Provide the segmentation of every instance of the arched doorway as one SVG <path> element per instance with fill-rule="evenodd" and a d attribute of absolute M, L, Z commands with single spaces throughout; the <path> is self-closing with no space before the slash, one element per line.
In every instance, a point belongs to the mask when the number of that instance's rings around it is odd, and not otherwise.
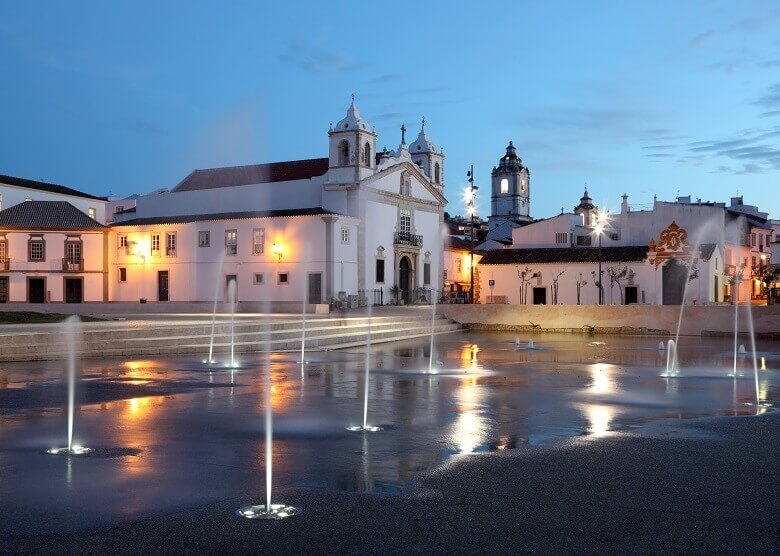
<path fill-rule="evenodd" d="M 688 268 L 684 263 L 675 258 L 671 258 L 662 268 L 662 293 L 664 305 L 679 305 L 683 303 L 684 290 L 686 281 L 688 276 Z"/>
<path fill-rule="evenodd" d="M 409 303 L 411 282 L 411 262 L 407 256 L 402 256 L 399 262 L 399 287 L 401 291 L 401 297 L 406 305 Z"/>

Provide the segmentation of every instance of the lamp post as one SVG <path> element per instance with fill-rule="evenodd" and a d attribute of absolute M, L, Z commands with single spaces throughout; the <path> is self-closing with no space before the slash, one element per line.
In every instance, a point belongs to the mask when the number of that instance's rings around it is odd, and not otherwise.
<path fill-rule="evenodd" d="M 470 258 L 469 262 L 470 278 L 470 283 L 469 300 L 470 304 L 474 304 L 474 259 L 475 227 L 475 195 L 478 188 L 474 183 L 473 165 L 472 164 L 467 174 L 469 185 L 466 190 L 466 201 L 467 211 L 470 217 L 471 226 L 470 243 Z"/>

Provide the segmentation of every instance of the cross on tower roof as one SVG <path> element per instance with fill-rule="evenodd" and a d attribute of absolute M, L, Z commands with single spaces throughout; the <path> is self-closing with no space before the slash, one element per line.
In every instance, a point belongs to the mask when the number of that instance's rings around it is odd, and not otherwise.
<path fill-rule="evenodd" d="M 401 144 L 403 145 L 407 144 L 405 142 L 405 135 L 406 129 L 404 124 L 403 123 L 400 129 L 401 129 L 402 137 Z"/>

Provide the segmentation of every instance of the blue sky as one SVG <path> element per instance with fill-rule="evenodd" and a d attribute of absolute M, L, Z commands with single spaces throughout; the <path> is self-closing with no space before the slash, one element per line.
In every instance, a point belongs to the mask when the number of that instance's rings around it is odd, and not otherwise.
<path fill-rule="evenodd" d="M 380 147 L 396 148 L 403 122 L 415 138 L 423 115 L 430 138 L 446 150 L 445 176 L 451 213 L 461 212 L 460 194 L 469 164 L 475 164 L 482 214 L 489 209 L 489 173 L 511 138 L 531 172 L 532 216 L 548 217 L 576 204 L 586 182 L 596 203 L 616 207 L 624 191 L 636 207 L 686 194 L 706 200 L 726 200 L 738 192 L 778 219 L 780 212 L 780 3 L 770 2 L 400 2 L 377 4 L 362 2 L 171 2 L 7 2 L 0 5 L 0 50 L 2 121 L 0 136 L 0 173 L 60 183 L 98 194 L 123 195 L 176 185 L 191 169 L 326 156 L 328 124 L 342 118 L 353 92 L 363 116 L 377 128 Z"/>

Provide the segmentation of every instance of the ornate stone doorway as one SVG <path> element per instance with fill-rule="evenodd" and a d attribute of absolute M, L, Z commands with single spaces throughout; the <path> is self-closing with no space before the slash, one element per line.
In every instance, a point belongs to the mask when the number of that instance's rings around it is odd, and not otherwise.
<path fill-rule="evenodd" d="M 400 258 L 399 263 L 398 276 L 399 274 L 399 285 L 401 298 L 405 304 L 408 304 L 411 297 L 411 293 L 410 291 L 412 283 L 412 266 L 409 257 L 404 255 Z"/>

